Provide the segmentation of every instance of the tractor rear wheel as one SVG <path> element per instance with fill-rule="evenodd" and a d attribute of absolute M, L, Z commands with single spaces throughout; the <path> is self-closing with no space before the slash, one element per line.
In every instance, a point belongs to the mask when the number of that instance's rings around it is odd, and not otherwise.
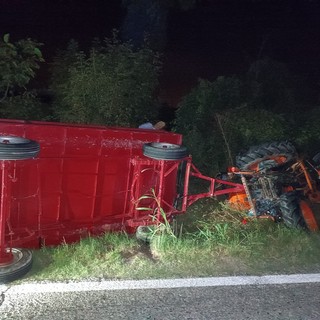
<path fill-rule="evenodd" d="M 282 215 L 282 219 L 285 225 L 291 228 L 299 228 L 306 229 L 306 226 L 307 227 L 300 209 L 299 202 L 300 199 L 297 196 L 295 192 L 290 192 L 288 193 L 282 194 L 280 197 L 280 210 Z"/>
<path fill-rule="evenodd" d="M 264 169 L 269 169 L 277 167 L 294 159 L 298 155 L 295 148 L 290 142 L 284 141 L 282 142 L 275 142 L 267 143 L 257 146 L 252 146 L 247 152 L 236 157 L 236 163 L 237 167 L 241 170 L 247 170 L 258 171 Z"/>

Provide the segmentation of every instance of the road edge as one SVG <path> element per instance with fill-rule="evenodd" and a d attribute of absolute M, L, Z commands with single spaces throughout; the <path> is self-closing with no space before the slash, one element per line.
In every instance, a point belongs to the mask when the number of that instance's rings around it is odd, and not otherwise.
<path fill-rule="evenodd" d="M 281 275 L 246 276 L 235 276 L 217 277 L 195 278 L 171 279 L 136 280 L 89 280 L 81 281 L 47 282 L 28 283 L 4 285 L 0 285 L 0 293 L 4 292 L 7 294 L 32 293 L 65 292 L 94 291 L 111 290 L 128 290 L 153 289 L 199 287 L 232 286 L 263 285 L 292 284 L 315 283 L 320 282 L 320 272 L 313 274 L 303 274 Z"/>

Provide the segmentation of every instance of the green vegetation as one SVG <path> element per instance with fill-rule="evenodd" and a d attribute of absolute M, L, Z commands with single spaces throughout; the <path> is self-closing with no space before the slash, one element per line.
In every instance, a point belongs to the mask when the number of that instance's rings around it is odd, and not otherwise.
<path fill-rule="evenodd" d="M 39 63 L 44 61 L 39 47 L 41 44 L 29 39 L 20 40 L 14 43 L 10 42 L 9 34 L 4 34 L 2 43 L 0 41 L 0 72 L 1 76 L 0 81 L 0 91 L 5 93 L 1 99 L 6 99 L 10 91 L 19 88 L 24 88 L 35 75 L 35 70 L 39 69 Z"/>
<path fill-rule="evenodd" d="M 42 44 L 30 39 L 25 39 L 17 41 L 14 43 L 10 42 L 10 38 L 9 34 L 5 34 L 0 44 L 0 117 L 8 118 L 41 120 L 44 116 L 41 103 L 36 99 L 35 94 L 27 89 L 27 86 L 32 79 L 36 76 L 36 72 L 40 67 L 40 63 L 45 61 L 39 48 Z"/>
<path fill-rule="evenodd" d="M 291 74 L 285 65 L 267 58 L 253 62 L 246 75 L 227 77 L 222 76 L 211 82 L 206 80 L 200 80 L 197 86 L 188 94 L 184 97 L 177 110 L 175 125 L 175 131 L 183 134 L 185 143 L 193 157 L 194 161 L 201 170 L 207 174 L 212 175 L 225 170 L 226 166 L 234 165 L 233 161 L 238 153 L 249 146 L 277 140 L 290 140 L 299 147 L 299 152 L 315 154 L 320 146 L 318 136 L 318 128 L 317 124 L 320 114 L 315 106 L 318 101 L 314 94 L 300 78 Z"/>
<path fill-rule="evenodd" d="M 150 118 L 154 118 L 157 110 L 153 95 L 158 83 L 158 75 L 160 64 L 158 56 L 146 46 L 136 51 L 129 43 L 120 43 L 116 34 L 110 39 L 105 39 L 103 43 L 95 41 L 88 54 L 81 51 L 75 41 L 70 42 L 67 50 L 59 52 L 55 59 L 52 70 L 52 89 L 56 95 L 56 101 L 54 107 L 56 119 L 66 122 L 87 123 L 135 127 Z"/>
<path fill-rule="evenodd" d="M 82 51 L 76 41 L 71 40 L 66 50 L 60 50 L 55 57 L 48 75 L 49 90 L 51 96 L 49 103 L 43 103 L 37 97 L 37 93 L 31 89 L 33 80 L 40 65 L 44 61 L 40 50 L 41 44 L 29 39 L 20 40 L 14 43 L 10 43 L 8 33 L 4 36 L 0 46 L 0 117 L 5 118 L 10 118 L 30 120 L 49 120 L 88 124 L 99 124 L 119 126 L 135 127 L 148 120 L 156 118 L 159 105 L 154 95 L 158 85 L 158 78 L 161 64 L 158 54 L 149 49 L 147 45 L 135 50 L 130 43 L 119 42 L 116 31 L 112 38 L 107 38 L 102 42 L 95 40 L 88 52 Z"/>
<path fill-rule="evenodd" d="M 288 136 L 290 126 L 287 122 L 285 116 L 277 114 L 262 108 L 256 108 L 255 105 L 249 105 L 244 101 L 243 93 L 245 89 L 242 82 L 236 78 L 219 77 L 213 82 L 201 80 L 198 86 L 188 95 L 184 98 L 177 111 L 175 130 L 184 135 L 184 142 L 193 156 L 194 162 L 207 174 L 212 175 L 224 169 L 229 165 L 233 165 L 233 160 L 240 150 L 245 147 L 263 142 L 284 139 Z"/>
<path fill-rule="evenodd" d="M 243 220 L 243 213 L 232 210 L 223 204 L 218 204 L 214 199 L 204 199 L 190 207 L 186 216 L 182 216 L 177 219 L 177 237 L 172 237 L 171 233 L 160 232 L 154 233 L 149 245 L 140 242 L 133 236 L 122 233 L 116 234 L 108 233 L 100 237 L 83 239 L 79 244 L 68 245 L 64 244 L 55 248 L 46 248 L 34 252 L 34 266 L 27 280 L 52 280 L 100 278 L 111 279 L 136 279 L 240 275 L 253 275 L 304 272 L 319 272 L 320 251 L 319 246 L 319 234 L 312 234 L 294 229 L 288 229 L 282 224 L 276 224 L 269 220 Z"/>

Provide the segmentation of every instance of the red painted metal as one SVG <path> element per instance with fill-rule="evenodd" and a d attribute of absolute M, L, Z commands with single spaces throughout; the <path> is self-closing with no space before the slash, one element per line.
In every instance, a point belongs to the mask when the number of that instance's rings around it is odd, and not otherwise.
<path fill-rule="evenodd" d="M 2 181 L 2 205 L 0 238 L 2 254 L 5 247 L 38 247 L 42 244 L 55 245 L 63 241 L 71 242 L 89 234 L 96 234 L 106 231 L 124 229 L 138 223 L 135 218 L 134 202 L 136 197 L 140 196 L 153 186 L 152 182 L 153 172 L 143 173 L 138 181 L 139 186 L 132 187 L 138 173 L 134 159 L 146 159 L 142 154 L 142 145 L 149 142 L 167 142 L 177 144 L 183 143 L 181 135 L 164 131 L 122 128 L 114 128 L 99 126 L 70 125 L 55 123 L 0 120 L 0 135 L 25 137 L 39 142 L 41 149 L 38 159 L 11 161 L 2 161 L 8 166 L 8 170 L 2 170 L 2 179 L 6 179 L 10 176 L 15 176 L 15 182 Z M 163 198 L 169 202 L 173 201 L 175 194 L 171 186 L 164 191 Z M 148 159 L 149 163 L 156 168 L 156 161 Z M 4 191 L 11 185 L 11 196 Z M 171 176 L 170 184 L 175 185 L 175 177 Z M 139 219 L 142 223 L 145 217 L 140 214 Z M 133 189 L 136 193 L 134 198 L 131 193 Z"/>
<path fill-rule="evenodd" d="M 141 173 L 151 172 L 156 177 L 157 182 L 152 187 L 155 191 L 159 204 L 157 208 L 151 206 L 155 205 L 154 201 L 143 199 L 139 202 L 139 196 L 150 193 L 150 190 L 142 190 L 138 188 L 138 192 L 133 192 L 130 194 L 135 195 L 134 200 L 130 202 L 136 207 L 150 208 L 148 213 L 151 214 L 160 206 L 166 213 L 167 218 L 174 214 L 184 213 L 188 207 L 201 198 L 213 197 L 233 193 L 240 193 L 244 192 L 244 188 L 242 184 L 236 183 L 229 181 L 212 178 L 204 175 L 198 170 L 192 162 L 192 158 L 190 156 L 183 159 L 172 161 L 137 159 L 134 160 L 135 164 L 137 181 L 141 181 Z M 189 180 L 191 176 L 210 182 L 209 191 L 204 193 L 194 194 L 189 195 Z M 175 185 L 173 183 L 176 179 L 177 173 L 179 168 L 184 161 L 186 163 L 186 167 L 184 177 L 184 186 L 182 195 L 177 195 Z M 177 200 L 177 198 L 180 198 L 182 203 L 180 208 L 176 207 L 173 200 Z M 175 197 L 167 199 L 167 195 L 175 194 Z M 138 226 L 141 221 L 137 218 L 138 224 L 136 224 L 132 221 L 133 225 Z M 145 224 L 151 223 L 146 216 Z M 156 220 L 161 220 L 161 216 L 156 216 Z M 133 183 L 133 188 L 135 188 L 135 183 Z M 134 207 L 130 210 L 135 210 Z M 138 214 L 139 210 L 135 212 Z"/>
<path fill-rule="evenodd" d="M 166 213 L 168 219 L 174 214 L 185 212 L 187 207 L 200 198 L 209 197 L 243 191 L 243 185 L 207 177 L 201 174 L 191 162 L 191 157 L 175 160 L 156 160 L 143 156 L 142 145 L 151 142 L 164 142 L 181 145 L 182 141 L 181 135 L 164 131 L 96 126 L 71 125 L 56 123 L 19 121 L 13 120 L 0 120 L 0 135 L 23 137 L 37 141 L 41 148 L 38 158 L 18 161 L 2 161 L 1 174 L 2 183 L 1 192 L 0 235 L 0 264 L 11 258 L 10 249 L 14 247 L 24 247 L 37 248 L 42 245 L 57 245 L 63 242 L 73 242 L 84 236 L 99 234 L 107 231 L 120 230 L 134 231 L 137 226 L 151 224 L 162 219 L 160 208 Z M 195 195 L 188 195 L 190 176 L 209 181 L 211 186 L 208 192 Z M 183 194 L 177 195 L 177 178 L 183 164 L 185 165 Z M 216 184 L 225 185 L 226 189 L 218 189 Z M 182 203 L 180 207 L 176 204 L 178 199 Z"/>
<path fill-rule="evenodd" d="M 5 227 L 7 222 L 9 218 L 10 211 L 11 197 L 11 182 L 9 176 L 9 168 L 11 164 L 10 161 L 3 160 L 1 163 L 1 170 L 2 174 L 1 185 L 1 191 L 0 214 L 0 264 L 6 264 L 11 262 L 13 258 L 11 251 L 8 251 L 5 240 Z"/>
<path fill-rule="evenodd" d="M 210 187 L 208 192 L 200 194 L 192 195 L 188 195 L 188 191 L 185 191 L 185 196 L 187 200 L 185 204 L 184 210 L 193 203 L 198 200 L 202 198 L 219 196 L 232 193 L 243 192 L 244 188 L 242 184 L 240 184 L 229 181 L 217 179 L 205 176 L 196 168 L 194 164 L 191 163 L 191 159 L 190 158 L 187 165 L 190 167 L 190 175 L 200 179 L 206 180 L 210 182 Z M 220 189 L 216 188 L 218 183 L 221 188 Z"/>

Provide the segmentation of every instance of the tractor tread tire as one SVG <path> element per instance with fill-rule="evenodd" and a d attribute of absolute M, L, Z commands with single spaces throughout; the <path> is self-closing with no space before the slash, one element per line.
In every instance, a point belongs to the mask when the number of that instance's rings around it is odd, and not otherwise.
<path fill-rule="evenodd" d="M 276 142 L 267 143 L 257 146 L 252 146 L 246 153 L 238 155 L 236 158 L 236 166 L 241 170 L 249 170 L 251 166 L 255 164 L 272 158 L 278 156 L 283 156 L 287 158 L 285 163 L 289 162 L 297 156 L 297 152 L 294 146 L 290 142 L 286 141 Z"/>
<path fill-rule="evenodd" d="M 285 225 L 290 228 L 297 228 L 306 229 L 307 227 L 300 209 L 299 203 L 299 199 L 294 191 L 289 193 L 285 193 L 280 196 L 280 200 L 279 207 L 282 215 L 282 219 Z"/>

